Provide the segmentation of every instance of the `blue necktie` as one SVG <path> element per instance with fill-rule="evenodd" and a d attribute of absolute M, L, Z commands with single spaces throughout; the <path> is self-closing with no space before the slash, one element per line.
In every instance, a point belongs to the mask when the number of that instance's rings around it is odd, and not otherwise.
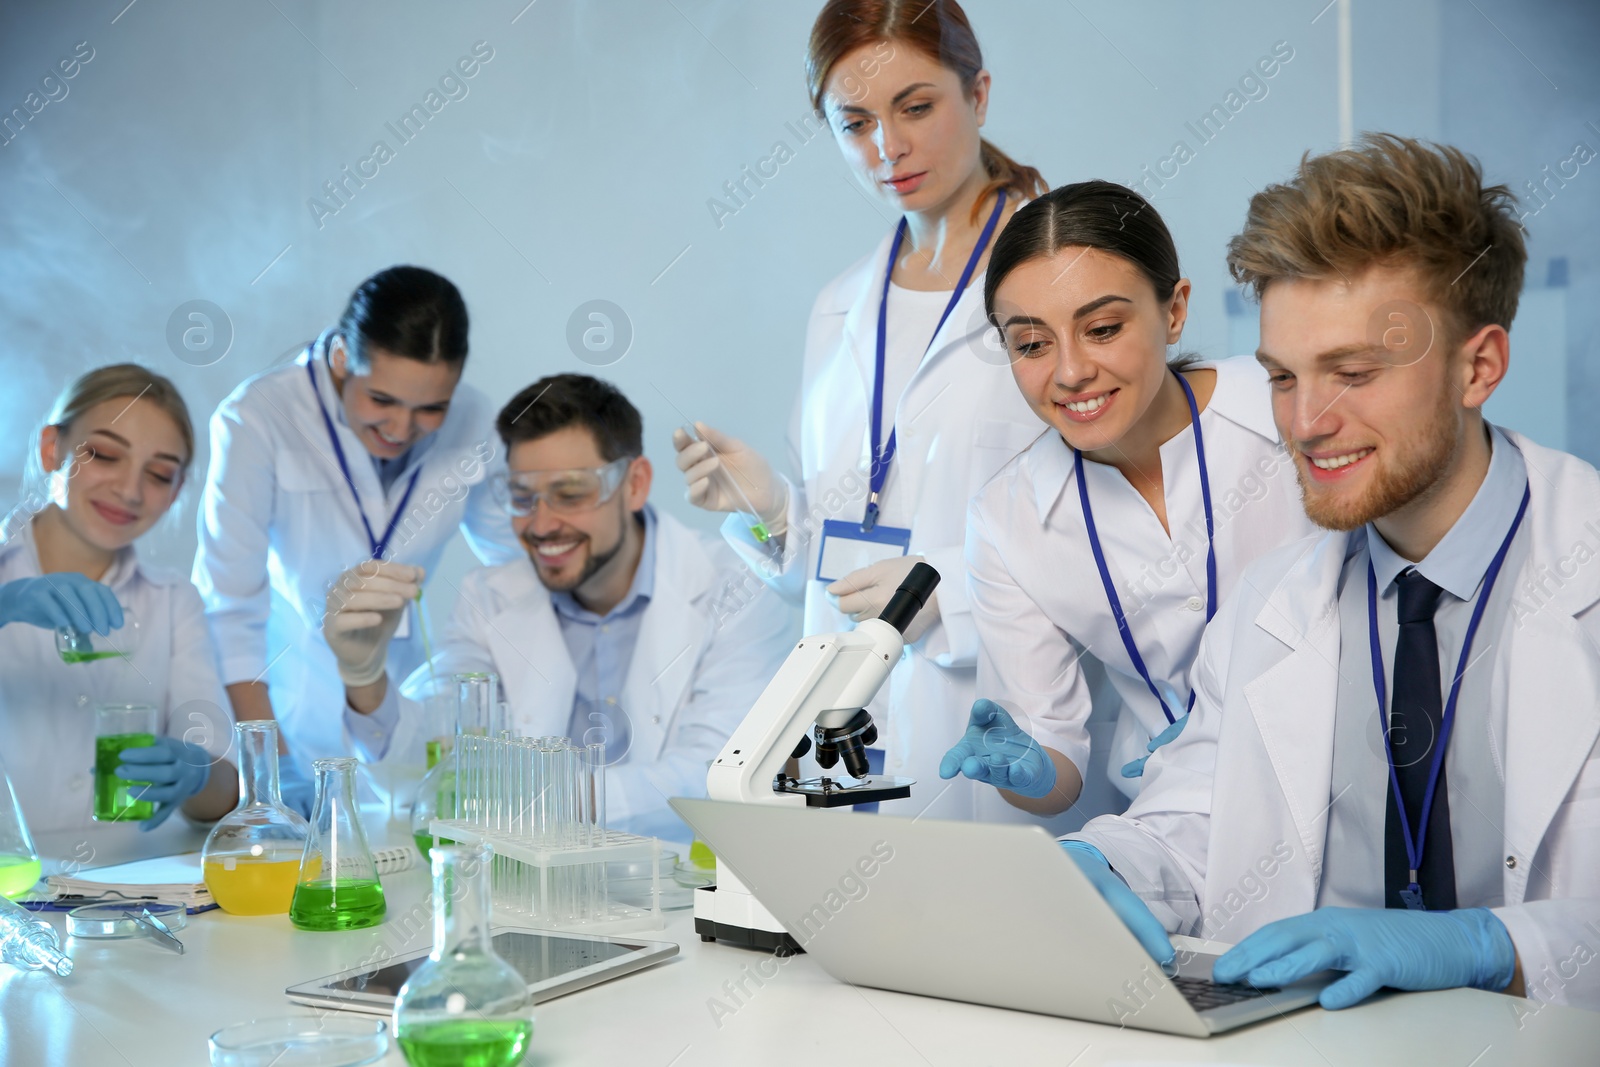
<path fill-rule="evenodd" d="M 1427 785 L 1443 721 L 1443 690 L 1434 617 L 1443 590 L 1411 567 L 1397 577 L 1399 634 L 1394 659 L 1393 692 L 1389 717 L 1390 741 L 1395 770 L 1415 840 L 1420 830 Z M 1448 910 L 1457 907 L 1446 771 L 1442 762 L 1428 822 L 1418 881 L 1428 910 Z M 1386 789 L 1385 860 L 1386 907 L 1405 908 L 1400 892 L 1410 883 L 1410 870 L 1398 806 L 1392 788 Z"/>

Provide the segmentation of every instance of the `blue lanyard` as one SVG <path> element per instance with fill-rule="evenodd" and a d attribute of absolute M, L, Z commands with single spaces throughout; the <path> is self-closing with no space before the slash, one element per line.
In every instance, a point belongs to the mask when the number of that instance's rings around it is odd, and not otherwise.
<path fill-rule="evenodd" d="M 869 531 L 875 527 L 879 514 L 879 501 L 896 449 L 896 432 L 892 425 L 886 444 L 882 442 L 887 326 L 887 305 L 893 269 L 907 230 L 907 221 L 903 216 L 897 226 L 888 257 L 877 321 L 873 406 L 871 422 L 872 465 L 869 474 L 870 495 L 861 529 Z M 924 357 L 969 284 L 979 262 L 995 231 L 1006 201 L 1005 192 L 997 194 L 997 201 L 930 339 Z"/>
<path fill-rule="evenodd" d="M 1124 647 L 1135 668 L 1171 724 L 1177 720 L 1153 681 L 1132 637 L 1130 627 L 1109 573 L 1090 503 L 1081 451 L 1074 449 L 1075 472 L 1081 505 L 1093 556 Z M 1180 373 L 1173 371 L 1183 390 L 1189 407 L 1196 448 L 1208 544 L 1206 567 L 1207 584 L 1206 623 L 1215 615 L 1217 585 L 1213 514 L 1202 432 L 1197 404 L 1190 386 Z M 1186 711 L 1192 709 L 1195 701 L 1195 691 L 1191 690 Z"/>
<path fill-rule="evenodd" d="M 1398 780 L 1389 729 L 1384 730 L 1390 780 L 1402 829 L 1410 870 L 1409 890 L 1420 899 L 1418 873 L 1421 869 L 1428 823 L 1441 769 L 1451 733 L 1460 690 L 1477 630 L 1508 551 L 1524 517 L 1531 495 L 1531 487 L 1526 487 L 1513 522 L 1485 573 L 1482 589 L 1473 608 L 1442 718 L 1438 743 L 1434 748 L 1419 824 L 1414 834 Z M 1374 687 L 1380 716 L 1388 710 L 1384 663 L 1377 619 L 1377 584 L 1369 547 L 1368 581 L 1369 635 Z"/>
<path fill-rule="evenodd" d="M 320 396 L 314 370 L 315 358 L 311 358 L 306 364 L 314 398 L 315 398 L 341 471 L 354 500 L 357 512 L 367 536 L 373 560 L 382 560 L 389 543 L 419 478 L 421 471 L 420 465 L 413 474 L 395 511 L 390 519 L 381 539 L 376 538 L 366 516 L 350 472 L 347 461 L 332 420 Z"/>

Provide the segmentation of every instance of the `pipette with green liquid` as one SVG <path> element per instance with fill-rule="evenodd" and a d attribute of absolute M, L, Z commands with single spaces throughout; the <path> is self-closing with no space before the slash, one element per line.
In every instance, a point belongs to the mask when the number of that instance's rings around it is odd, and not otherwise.
<path fill-rule="evenodd" d="M 726 485 L 731 487 L 743 505 L 739 514 L 758 543 L 765 545 L 769 542 L 771 535 L 764 521 L 742 488 L 733 472 L 724 467 L 721 472 Z M 691 440 L 704 441 L 705 439 L 698 431 L 693 423 L 685 422 L 682 427 Z"/>

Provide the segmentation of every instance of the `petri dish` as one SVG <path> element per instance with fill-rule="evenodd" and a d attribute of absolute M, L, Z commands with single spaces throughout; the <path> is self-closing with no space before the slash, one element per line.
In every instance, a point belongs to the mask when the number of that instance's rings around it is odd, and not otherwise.
<path fill-rule="evenodd" d="M 651 877 L 650 860 L 612 862 L 607 864 L 607 891 L 613 901 L 628 906 L 649 909 L 651 905 Z M 660 854 L 659 907 L 665 911 L 692 907 L 693 899 L 673 883 L 673 871 L 680 861 L 677 853 L 664 848 Z"/>
<path fill-rule="evenodd" d="M 66 928 L 69 936 L 78 938 L 101 939 L 132 938 L 146 936 L 147 932 L 135 921 L 127 916 L 126 912 L 138 913 L 144 908 L 174 932 L 184 928 L 187 917 L 186 908 L 182 904 L 151 901 L 131 900 L 125 903 L 84 905 L 73 909 L 67 913 Z"/>
<path fill-rule="evenodd" d="M 387 1054 L 389 1047 L 388 1023 L 383 1020 L 307 1015 L 258 1020 L 225 1027 L 209 1037 L 211 1067 L 355 1067 L 376 1062 Z"/>

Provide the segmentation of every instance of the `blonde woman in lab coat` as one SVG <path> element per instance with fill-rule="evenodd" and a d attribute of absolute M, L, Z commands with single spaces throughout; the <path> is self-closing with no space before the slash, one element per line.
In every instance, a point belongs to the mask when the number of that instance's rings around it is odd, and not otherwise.
<path fill-rule="evenodd" d="M 1166 353 L 1182 336 L 1190 293 L 1171 236 L 1156 210 L 1131 189 L 1092 180 L 1055 189 L 1020 211 L 997 244 L 985 284 L 985 304 L 1005 343 L 1019 391 L 1050 429 L 981 491 L 972 503 L 967 546 L 973 611 L 981 639 L 978 692 L 966 733 L 945 758 L 940 774 L 992 782 L 1015 806 L 1052 816 L 1075 804 L 1089 770 L 1091 695 L 1078 662 L 1085 650 L 1101 663 L 1121 703 L 1106 770 L 1129 797 L 1136 794 L 1147 754 L 1181 733 L 1193 699 L 1189 675 L 1206 625 L 1250 561 L 1315 529 L 1304 513 L 1293 467 L 1274 426 L 1267 375 L 1253 357 L 1168 363 Z"/>
<path fill-rule="evenodd" d="M 397 582 L 415 590 L 459 529 L 482 561 L 498 564 L 519 554 L 506 516 L 491 497 L 490 475 L 505 468 L 486 397 L 460 380 L 467 355 L 468 317 L 459 291 L 445 277 L 415 266 L 396 266 L 374 275 L 356 288 L 338 324 L 305 348 L 298 360 L 248 379 L 223 401 L 211 419 L 211 465 L 199 514 L 199 548 L 193 571 L 220 649 L 223 681 L 239 718 L 278 717 L 291 758 L 282 764 L 286 781 L 305 778 L 311 759 L 349 752 L 347 730 L 382 731 L 392 726 L 344 711 L 344 683 L 359 684 L 371 677 L 344 677 L 321 632 L 329 598 L 347 602 Z M 425 660 L 416 607 L 396 614 L 384 661 L 363 666 L 364 674 L 403 677 Z"/>
<path fill-rule="evenodd" d="M 166 514 L 182 489 L 193 453 L 193 429 L 186 406 L 172 382 L 137 365 L 120 363 L 90 371 L 65 388 L 29 450 L 36 492 L 6 518 L 0 534 L 0 747 L 31 831 L 66 831 L 91 824 L 97 703 L 147 704 L 157 709 L 159 734 L 153 746 L 124 750 L 119 777 L 153 784 L 134 796 L 157 803 L 155 814 L 140 826 L 153 829 L 178 810 L 198 821 L 216 820 L 237 802 L 237 772 L 225 758 L 232 741 L 232 727 L 199 594 L 182 574 L 141 562 L 134 543 Z M 125 657 L 70 665 L 57 654 L 56 631 L 62 628 L 97 632 Z"/>
<path fill-rule="evenodd" d="M 804 601 L 806 634 L 841 630 L 878 615 L 913 563 L 926 559 L 942 576 L 936 595 L 907 629 L 908 649 L 870 709 L 879 731 L 884 773 L 918 780 L 910 798 L 884 803 L 884 813 L 965 819 L 1017 817 L 989 788 L 936 780 L 940 758 L 963 725 L 974 694 L 977 635 L 963 577 L 964 514 L 971 495 L 1042 430 L 1013 384 L 1004 354 L 985 333 L 981 280 L 993 242 L 1022 203 L 1046 189 L 1038 171 L 1013 161 L 981 137 L 991 83 L 972 28 L 959 5 L 832 0 L 815 21 L 808 56 L 808 89 L 866 193 L 901 217 L 872 252 L 829 283 L 817 298 L 808 324 L 800 396 L 790 434 L 792 483 L 743 443 L 706 426 L 694 442 L 680 429 L 675 440 L 691 501 L 710 510 L 735 511 L 745 506 L 727 489 L 730 474 L 783 548 L 781 564 L 736 515 L 723 527 L 730 542 L 791 599 Z"/>

